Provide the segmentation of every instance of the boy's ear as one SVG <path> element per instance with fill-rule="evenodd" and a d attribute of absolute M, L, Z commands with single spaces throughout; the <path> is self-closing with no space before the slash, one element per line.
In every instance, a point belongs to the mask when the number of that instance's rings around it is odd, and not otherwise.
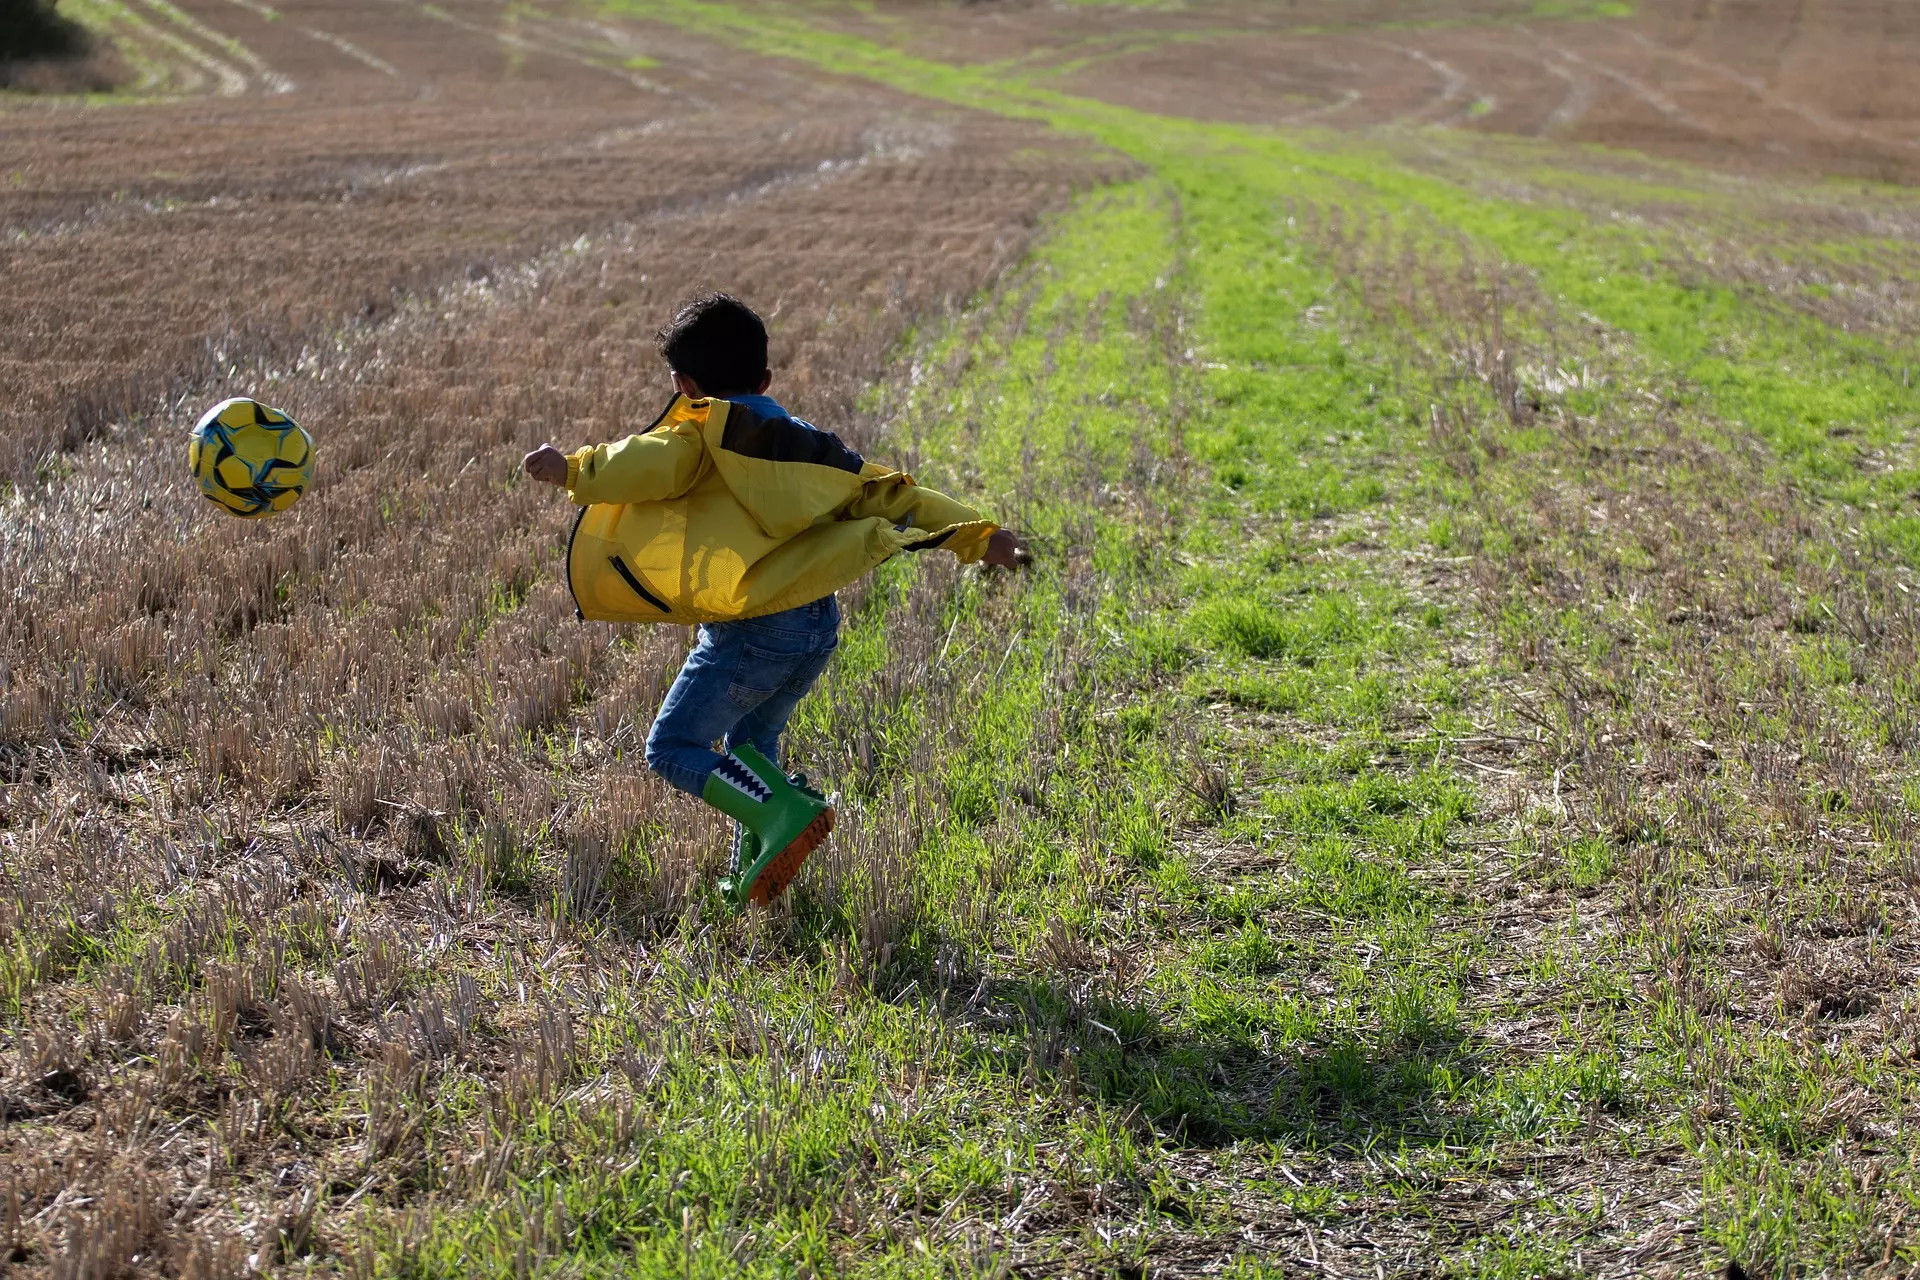
<path fill-rule="evenodd" d="M 676 390 L 691 399 L 698 399 L 703 398 L 703 393 L 696 382 L 690 377 L 677 371 L 671 371 L 671 380 Z"/>
<path fill-rule="evenodd" d="M 772 374 L 770 369 L 764 371 L 758 385 L 756 394 L 765 394 L 772 383 Z"/>

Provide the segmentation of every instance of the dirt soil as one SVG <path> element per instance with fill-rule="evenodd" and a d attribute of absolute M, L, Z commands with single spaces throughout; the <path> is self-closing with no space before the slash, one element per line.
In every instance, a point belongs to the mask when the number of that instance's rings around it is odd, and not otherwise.
<path fill-rule="evenodd" d="M 903 333 L 974 296 L 1021 256 L 1047 210 L 1132 170 L 1122 159 L 1045 132 L 723 49 L 669 29 L 472 0 L 180 0 L 128 38 L 146 98 L 106 103 L 10 96 L 0 103 L 0 836 L 9 880 L 0 937 L 26 937 L 63 911 L 74 939 L 113 928 L 116 893 L 171 889 L 185 875 L 243 868 L 261 812 L 299 797 L 298 823 L 332 832 L 356 863 L 372 882 L 405 878 L 408 834 L 387 798 L 478 808 L 507 825 L 550 810 L 555 793 L 509 745 L 574 713 L 612 727 L 655 699 L 685 650 L 681 632 L 623 638 L 577 628 L 551 570 L 571 512 L 506 481 L 525 448 L 617 437 L 654 416 L 667 390 L 649 339 L 677 299 L 707 286 L 736 290 L 772 319 L 777 395 L 861 442 L 860 391 L 881 376 Z M 1366 26 L 1407 6 L 1303 5 L 1277 13 L 1208 7 L 1139 15 L 1119 37 L 1097 10 L 1011 5 L 887 8 L 834 20 L 899 37 L 937 57 L 1017 60 L 1044 83 L 1161 112 L 1334 127 L 1431 124 L 1591 141 L 1723 164 L 1908 182 L 1920 176 L 1920 12 L 1899 0 L 1755 0 L 1736 6 L 1660 1 L 1626 21 Z M 0 1134 L 16 1248 L 28 1205 L 48 1233 L 105 1187 L 146 1182 L 189 1234 L 215 1157 L 211 1140 L 88 1162 L 98 1135 L 157 1113 L 110 1080 L 60 1093 L 74 1062 L 111 1055 L 52 1015 L 18 1040 L 0 1116 L 21 1116 L 27 1080 L 70 1146 Z M 316 492 L 269 525 L 216 520 L 184 474 L 184 433 L 206 404 L 265 383 L 322 441 Z M 636 813 L 664 816 L 717 848 L 718 833 L 653 780 L 621 774 Z M 85 997 L 101 1027 L 121 1009 L 158 1045 L 164 999 L 120 997 L 112 975 Z M 261 876 L 231 908 L 323 912 L 301 882 Z M 34 981 L 56 982 L 77 964 L 80 943 L 37 956 L 14 997 L 34 1024 Z M 219 950 L 190 917 L 167 935 L 190 967 Z M 318 707 L 347 730 L 324 759 L 299 728 Z"/>
<path fill-rule="evenodd" d="M 1628 21 L 1527 19 L 1531 6 L 1500 0 L 1346 4 L 1307 0 L 1284 8 L 1220 4 L 1131 13 L 1122 30 L 1071 6 L 992 4 L 931 9 L 919 4 L 881 6 L 872 20 L 846 23 L 894 40 L 910 16 L 910 44 L 926 56 L 1011 62 L 1053 87 L 1169 114 L 1263 124 L 1350 127 L 1435 124 L 1622 147 L 1724 167 L 1909 183 L 1920 177 L 1920 80 L 1909 71 L 1920 54 L 1920 11 L 1900 0 L 1750 0 L 1733 6 L 1701 0 L 1647 0 Z"/>
<path fill-rule="evenodd" d="M 968 237 L 1000 242 L 1075 179 L 1030 156 L 980 182 L 971 176 L 976 146 L 1004 157 L 1019 149 L 1006 126 L 966 123 L 852 82 L 826 83 L 791 64 L 724 53 L 677 33 L 579 18 L 518 16 L 485 3 L 448 7 L 363 1 L 285 10 L 203 0 L 184 6 L 196 61 L 173 59 L 170 84 L 207 95 L 160 104 L 79 111 L 17 99 L 0 117 L 0 149 L 13 158 L 0 197 L 0 383 L 0 477 L 19 482 L 59 450 L 170 403 L 248 351 L 292 358 L 346 319 L 376 324 L 405 299 L 492 276 L 587 233 L 640 224 L 847 164 L 923 183 L 949 235 L 957 212 L 934 192 L 947 182 L 967 190 Z M 1162 112 L 1331 127 L 1432 124 L 1597 142 L 1715 163 L 1908 182 L 1920 174 L 1920 82 L 1904 71 L 1920 53 L 1920 16 L 1895 0 L 1761 0 L 1735 7 L 1661 0 L 1630 21 L 1461 22 L 1462 16 L 1508 17 L 1500 0 L 1477 5 L 1296 6 L 1282 14 L 1210 6 L 1141 14 L 1119 29 L 1081 10 L 1039 6 L 901 6 L 843 18 L 942 57 L 1010 59 L 1045 83 Z M 918 241 L 877 246 L 885 259 L 912 273 Z M 752 93 L 720 67 L 753 66 Z"/>

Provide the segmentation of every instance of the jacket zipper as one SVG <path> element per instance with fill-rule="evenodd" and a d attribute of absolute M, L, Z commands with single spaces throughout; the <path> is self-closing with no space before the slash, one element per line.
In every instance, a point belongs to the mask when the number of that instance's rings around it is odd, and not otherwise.
<path fill-rule="evenodd" d="M 568 588 L 575 605 L 576 619 L 584 621 L 585 616 L 574 587 L 572 570 L 574 544 L 591 504 L 582 506 L 569 534 L 564 560 Z M 613 556 L 612 561 L 617 571 L 637 593 L 664 612 L 672 611 L 646 590 L 618 556 Z M 677 391 L 645 431 L 651 432 L 664 421 L 680 397 Z"/>
<path fill-rule="evenodd" d="M 589 507 L 582 506 L 569 534 L 564 560 L 568 588 L 575 605 L 576 619 L 584 622 L 585 616 L 578 598 L 577 592 L 574 588 L 572 571 L 574 543 Z"/>
<path fill-rule="evenodd" d="M 649 603 L 664 613 L 672 613 L 670 607 L 653 594 L 630 568 L 619 554 L 609 556 L 609 561 L 614 569 L 633 591 Z"/>

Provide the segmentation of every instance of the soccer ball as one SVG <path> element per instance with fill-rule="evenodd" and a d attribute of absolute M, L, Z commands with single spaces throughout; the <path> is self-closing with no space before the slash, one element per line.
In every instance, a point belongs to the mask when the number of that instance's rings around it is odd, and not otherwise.
<path fill-rule="evenodd" d="M 288 509 L 312 483 L 314 450 L 308 433 L 283 412 L 247 398 L 232 398 L 213 407 L 197 422 L 189 441 L 189 464 L 203 494 L 229 513 L 244 518 L 268 516 Z"/>

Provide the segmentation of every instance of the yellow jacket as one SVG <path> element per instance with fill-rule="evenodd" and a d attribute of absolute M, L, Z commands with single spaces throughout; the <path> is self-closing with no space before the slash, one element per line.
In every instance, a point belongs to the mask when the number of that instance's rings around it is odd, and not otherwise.
<path fill-rule="evenodd" d="M 566 488 L 582 509 L 567 547 L 567 576 L 579 613 L 590 620 L 695 623 L 750 618 L 806 604 L 846 586 L 901 550 L 948 549 L 968 564 L 981 558 L 996 526 L 957 500 L 915 484 L 910 476 L 865 461 L 832 435 L 780 418 L 763 418 L 726 400 L 676 397 L 649 430 L 614 443 L 591 446 L 569 454 Z"/>

